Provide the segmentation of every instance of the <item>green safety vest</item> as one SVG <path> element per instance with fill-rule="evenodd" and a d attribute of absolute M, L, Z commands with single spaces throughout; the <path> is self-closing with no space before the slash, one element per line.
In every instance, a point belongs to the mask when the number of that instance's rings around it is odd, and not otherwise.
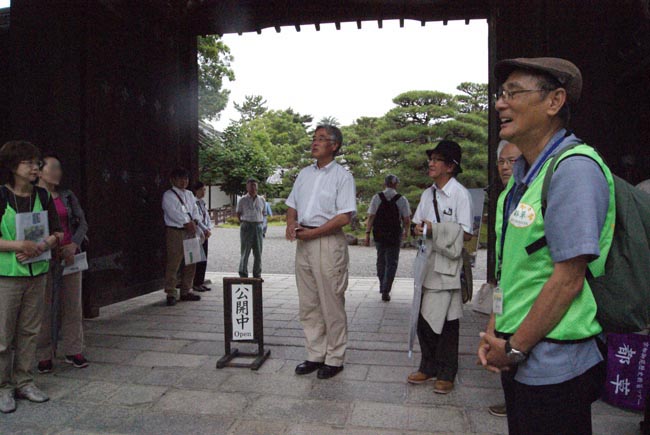
<path fill-rule="evenodd" d="M 25 265 L 19 262 L 16 257 L 16 252 L 10 251 L 4 251 L 0 253 L 0 276 L 11 277 L 28 277 L 41 275 L 48 272 L 49 268 L 49 260 L 40 261 Z M 7 202 L 5 211 L 0 222 L 0 229 L 3 239 L 8 240 L 16 240 L 16 210 Z M 44 210 L 43 206 L 40 200 L 40 195 L 35 191 L 34 193 L 36 197 L 32 211 L 39 212 Z"/>
<path fill-rule="evenodd" d="M 553 273 L 554 266 L 547 244 L 538 242 L 545 236 L 541 199 L 544 177 L 553 158 L 549 158 L 529 186 L 509 219 L 501 256 L 501 237 L 505 203 L 507 192 L 511 190 L 514 184 L 513 177 L 498 199 L 496 222 L 496 234 L 497 270 L 501 269 L 499 285 L 503 291 L 503 307 L 502 314 L 496 316 L 496 331 L 507 334 L 514 334 L 530 310 L 545 284 Z M 585 339 L 601 333 L 602 329 L 596 318 L 597 306 L 589 284 L 585 278 L 582 290 L 573 301 L 562 319 L 547 335 L 546 339 L 564 341 Z M 563 158 L 577 154 L 586 156 L 594 160 L 601 168 L 607 180 L 610 194 L 607 215 L 599 240 L 600 256 L 588 264 L 589 271 L 596 277 L 603 275 L 606 261 L 612 241 L 615 219 L 614 181 L 609 169 L 594 149 L 586 145 L 580 145 L 564 154 Z M 580 225 L 576 222 L 566 222 L 568 226 Z"/>

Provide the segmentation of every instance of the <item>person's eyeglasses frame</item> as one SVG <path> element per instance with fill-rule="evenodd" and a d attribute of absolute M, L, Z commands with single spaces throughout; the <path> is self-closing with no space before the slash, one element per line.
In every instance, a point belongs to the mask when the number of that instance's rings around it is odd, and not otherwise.
<path fill-rule="evenodd" d="M 311 143 L 318 142 L 316 143 L 321 143 L 332 142 L 335 140 L 331 138 L 319 137 L 314 137 L 311 139 Z"/>
<path fill-rule="evenodd" d="M 513 167 L 517 159 L 498 159 L 497 164 L 498 166 L 502 166 L 503 167 L 508 166 Z"/>
<path fill-rule="evenodd" d="M 536 92 L 549 92 L 549 89 L 529 89 L 513 90 L 501 89 L 494 94 L 495 101 L 498 101 L 502 99 L 507 102 L 507 101 L 511 101 L 516 98 L 517 95 L 525 93 Z"/>

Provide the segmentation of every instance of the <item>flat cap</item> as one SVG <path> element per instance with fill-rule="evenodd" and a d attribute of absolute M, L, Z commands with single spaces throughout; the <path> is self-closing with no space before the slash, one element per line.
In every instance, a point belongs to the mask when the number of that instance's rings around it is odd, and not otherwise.
<path fill-rule="evenodd" d="M 499 84 L 502 84 L 513 71 L 520 69 L 545 73 L 555 78 L 562 86 L 566 91 L 569 104 L 576 104 L 579 100 L 582 88 L 582 76 L 580 70 L 571 62 L 565 59 L 549 57 L 542 57 L 538 58 L 517 58 L 498 61 L 495 66 L 495 75 Z"/>

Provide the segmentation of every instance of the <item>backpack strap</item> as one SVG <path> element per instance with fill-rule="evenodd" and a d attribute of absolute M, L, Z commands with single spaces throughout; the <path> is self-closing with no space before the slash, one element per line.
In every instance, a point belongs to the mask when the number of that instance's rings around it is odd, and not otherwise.
<path fill-rule="evenodd" d="M 584 144 L 578 143 L 565 147 L 553 156 L 551 160 L 543 181 L 541 197 L 541 207 L 542 217 L 544 217 L 546 213 L 548 192 L 553 175 L 558 165 L 563 159 L 573 157 L 571 156 L 563 156 L 568 152 L 579 146 Z M 532 243 L 525 248 L 529 256 L 530 255 L 547 245 L 546 237 L 543 237 Z M 590 158 L 588 155 L 582 154 L 573 154 L 576 156 Z M 592 276 L 588 267 L 586 272 L 588 277 Z"/>
<path fill-rule="evenodd" d="M 547 196 L 551 180 L 557 165 L 562 158 L 564 154 L 582 144 L 578 143 L 566 147 L 562 149 L 554 155 L 551 158 L 549 166 L 545 174 L 542 187 L 541 200 L 541 206 L 542 218 L 544 217 L 547 206 Z M 524 248 L 529 256 L 546 246 L 547 241 L 544 235 L 542 237 Z"/>
<path fill-rule="evenodd" d="M 378 195 L 379 199 L 380 197 L 381 202 L 387 203 L 388 201 L 383 192 L 379 192 Z"/>
<path fill-rule="evenodd" d="M 401 198 L 401 194 L 396 194 L 391 200 L 390 202 L 394 204 L 396 204 L 397 201 Z"/>
<path fill-rule="evenodd" d="M 542 213 L 542 217 L 544 217 L 547 206 L 547 199 L 548 191 L 552 177 L 555 171 L 556 166 L 561 159 L 564 154 L 578 146 L 583 144 L 578 143 L 566 147 L 561 150 L 556 154 L 552 158 L 549 167 L 546 172 L 543 183 L 542 187 L 541 202 Z"/>

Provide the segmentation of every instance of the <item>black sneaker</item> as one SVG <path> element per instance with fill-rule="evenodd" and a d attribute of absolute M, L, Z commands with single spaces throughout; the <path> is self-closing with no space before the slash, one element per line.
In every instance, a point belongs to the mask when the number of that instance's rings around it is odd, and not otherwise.
<path fill-rule="evenodd" d="M 43 360 L 38 363 L 38 373 L 42 374 L 51 373 L 53 369 L 53 365 L 52 360 Z"/>
<path fill-rule="evenodd" d="M 201 287 L 203 290 L 204 291 L 210 291 L 213 290 L 209 287 L 205 285 L 201 285 Z"/>
<path fill-rule="evenodd" d="M 65 362 L 69 364 L 71 364 L 76 368 L 84 368 L 88 366 L 88 362 L 82 354 L 77 354 L 75 355 L 66 355 L 65 358 Z"/>
<path fill-rule="evenodd" d="M 391 300 L 390 294 L 388 293 L 382 293 L 382 301 L 383 301 L 387 302 Z"/>
<path fill-rule="evenodd" d="M 188 294 L 181 295 L 180 298 L 181 301 L 199 301 L 201 300 L 201 296 L 191 293 L 186 293 Z"/>
<path fill-rule="evenodd" d="M 192 289 L 197 292 L 202 292 L 206 291 L 203 287 L 203 286 L 198 285 L 194 285 Z"/>
<path fill-rule="evenodd" d="M 166 305 L 168 306 L 172 306 L 176 305 L 177 301 L 175 297 L 173 296 L 167 296 L 166 301 Z"/>

